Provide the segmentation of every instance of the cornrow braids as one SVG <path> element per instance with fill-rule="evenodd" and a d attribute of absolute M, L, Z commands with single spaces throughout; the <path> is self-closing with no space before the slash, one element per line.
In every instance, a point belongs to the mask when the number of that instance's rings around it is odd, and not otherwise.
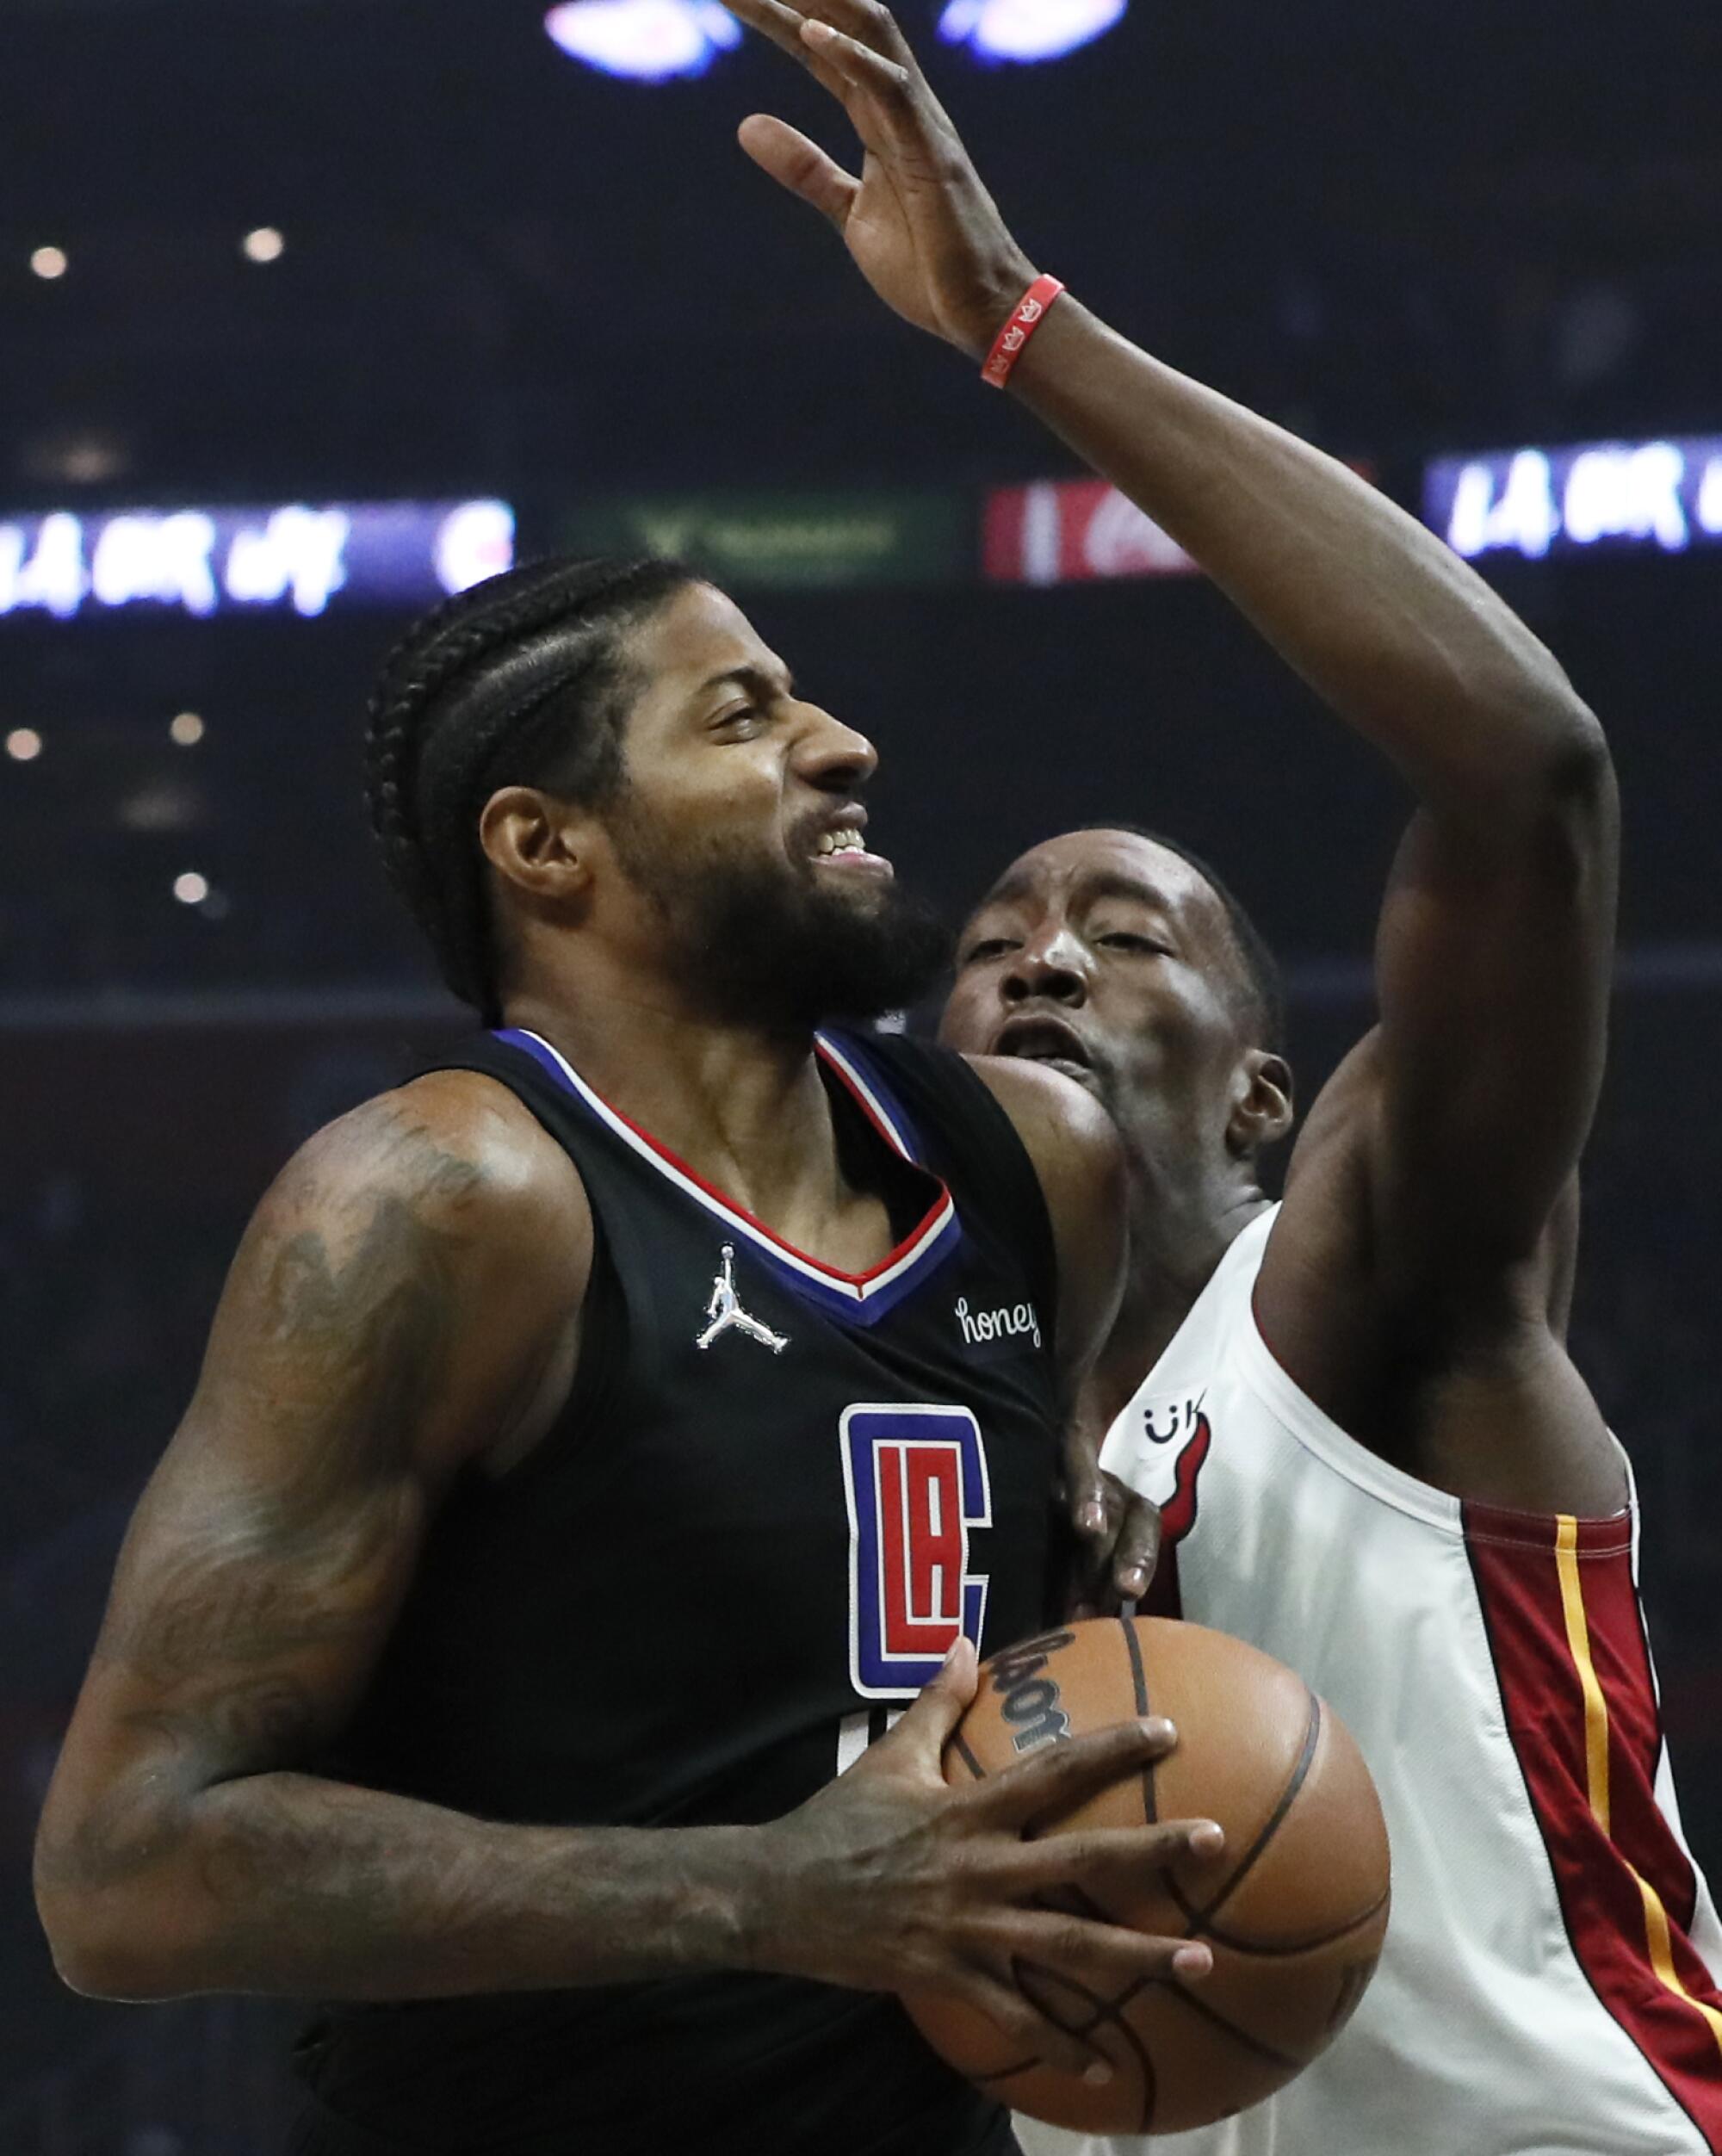
<path fill-rule="evenodd" d="M 500 1016 L 486 879 L 477 824 L 486 800 L 504 784 L 541 784 L 590 806 L 613 796 L 624 781 L 617 691 L 622 634 L 697 578 L 685 566 L 658 558 L 554 560 L 499 575 L 447 602 L 417 624 L 387 657 L 369 704 L 365 745 L 366 803 L 389 878 L 426 934 L 448 986 L 492 1025 Z"/>

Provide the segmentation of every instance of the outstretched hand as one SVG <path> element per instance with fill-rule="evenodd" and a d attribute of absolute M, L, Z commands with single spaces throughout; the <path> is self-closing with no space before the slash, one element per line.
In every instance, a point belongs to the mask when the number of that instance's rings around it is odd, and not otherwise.
<path fill-rule="evenodd" d="M 854 261 L 882 299 L 905 319 L 979 359 L 1035 275 L 1032 266 L 1015 244 L 890 12 L 879 0 L 806 0 L 800 9 L 777 0 L 729 0 L 732 13 L 802 65 L 842 106 L 862 144 L 864 157 L 858 178 L 783 120 L 760 114 L 749 116 L 738 131 L 743 150 L 778 183 L 819 210 L 839 230 Z"/>

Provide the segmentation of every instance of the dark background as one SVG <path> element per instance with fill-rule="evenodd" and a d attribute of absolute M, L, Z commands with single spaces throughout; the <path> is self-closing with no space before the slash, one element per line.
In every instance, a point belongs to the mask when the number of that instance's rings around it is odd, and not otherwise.
<path fill-rule="evenodd" d="M 878 309 L 819 222 L 772 190 L 733 146 L 735 121 L 765 106 L 839 140 L 814 90 L 767 53 L 743 48 L 701 81 L 648 90 L 575 68 L 516 0 L 149 0 L 0 3 L 0 513 L 97 505 L 502 494 L 519 505 L 528 552 L 585 497 L 619 489 L 905 484 L 966 491 L 1072 468 L 1025 416 Z M 249 1208 L 288 1150 L 320 1121 L 400 1075 L 456 1024 L 373 867 L 357 804 L 356 734 L 369 673 L 400 623 L 379 616 L 206 623 L 0 620 L 0 729 L 38 728 L 43 755 L 0 771 L 0 2156 L 258 2156 L 276 2145 L 276 2010 L 231 2002 L 138 2012 L 81 2003 L 56 1988 L 28 1905 L 28 1838 L 128 1507 L 185 1400 L 220 1273 Z M 1029 252 L 1149 347 L 1373 469 L 1408 504 L 1426 454 L 1516 443 L 1722 431 L 1722 23 L 1707 5 L 1516 4 L 1137 1 L 1118 29 L 1054 66 L 990 69 L 933 47 L 927 64 Z M 1012 592 L 966 581 L 928 589 L 749 594 L 752 610 L 815 694 L 882 745 L 874 830 L 901 865 L 957 907 L 1025 839 L 1107 815 L 1160 824 L 1222 864 L 1292 968 L 1294 1045 L 1306 1098 L 1368 1017 L 1366 961 L 1377 896 L 1405 802 L 1198 581 Z M 1722 1516 L 1713 1430 L 1716 1073 L 1722 1055 L 1720 552 L 1676 560 L 1605 553 L 1501 577 L 1610 728 L 1626 802 L 1624 951 L 1612 1075 L 1589 1169 L 1576 1353 L 1636 1460 L 1645 1503 L 1647 1601 L 1694 1843 L 1722 1862 L 1722 1637 L 1714 1596 Z M 239 234 L 267 221 L 289 243 L 268 270 L 242 258 Z M 209 876 L 220 908 L 176 906 L 170 879 L 189 866 Z M 166 721 L 190 707 L 209 727 L 196 750 L 171 747 Z M 31 249 L 52 242 L 71 257 L 58 283 L 29 275 Z"/>

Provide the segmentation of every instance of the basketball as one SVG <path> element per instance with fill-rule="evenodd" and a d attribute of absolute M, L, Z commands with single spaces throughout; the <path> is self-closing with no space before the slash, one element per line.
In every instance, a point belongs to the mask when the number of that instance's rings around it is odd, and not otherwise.
<path fill-rule="evenodd" d="M 1019 1966 L 1020 1987 L 1048 2017 L 1093 2042 L 1114 2067 L 1101 2086 L 1017 2054 L 993 2023 L 968 2004 L 924 1992 L 904 2000 L 922 2033 L 947 2061 L 1016 2110 L 1068 2128 L 1095 2133 L 1172 2133 L 1221 2120 L 1271 2095 L 1317 2056 L 1345 2025 L 1372 1975 L 1389 1918 L 1389 1849 L 1374 1784 L 1347 1730 L 1294 1672 L 1242 1641 L 1196 1625 L 1149 1618 L 1075 1622 L 1002 1652 L 982 1666 L 977 1694 L 945 1750 L 945 1778 L 953 1787 L 1001 1771 L 1033 1749 L 1153 1713 L 1174 1722 L 1179 1739 L 1172 1754 L 1040 1828 L 1048 1832 L 1210 1818 L 1223 1827 L 1227 1846 L 1217 1863 L 1172 1865 L 1142 1879 L 1139 1893 L 1090 1911 L 1147 1933 L 1206 1942 L 1215 1960 L 1207 1978 L 1148 1979 L 1117 1998 L 1101 1998 L 1057 1975 Z"/>

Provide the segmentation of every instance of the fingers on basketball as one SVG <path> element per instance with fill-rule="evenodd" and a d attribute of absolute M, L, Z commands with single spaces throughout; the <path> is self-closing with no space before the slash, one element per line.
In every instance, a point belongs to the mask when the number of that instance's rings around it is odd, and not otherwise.
<path fill-rule="evenodd" d="M 1031 1828 L 1043 1819 L 1056 1819 L 1133 1772 L 1147 1771 L 1176 1744 L 1176 1730 L 1162 1716 L 1120 1722 L 1090 1733 L 1048 1743 L 1036 1742 L 998 1772 L 996 1778 L 974 1756 L 963 1762 L 974 1779 L 989 1781 L 984 1811 L 1000 1824 Z"/>
<path fill-rule="evenodd" d="M 1018 2109 L 1087 2133 L 1172 2133 L 1226 2117 L 1283 2085 L 1343 2027 L 1370 1979 L 1387 1921 L 1387 1841 L 1372 1784 L 1348 1732 L 1293 1673 L 1242 1643 L 1192 1625 L 1109 1619 L 1071 1626 L 993 1659 L 945 1756 L 949 1781 L 1003 1789 L 1046 1843 L 1075 1839 L 1074 1875 L 1039 1889 L 1011 1948 L 1013 1984 L 1043 2020 L 1109 2065 L 1104 2084 L 1057 2063 L 1049 2045 L 1015 2052 L 991 2019 L 946 1999 L 908 2001 L 918 2023 L 951 2063 Z M 1127 1719 L 1137 1729 L 1115 1738 L 1112 1776 L 1061 1778 L 1057 1755 L 1076 1756 L 1081 1734 Z M 1139 1724 L 1157 1713 L 1178 1724 L 1176 1749 L 1143 1747 Z M 1179 1948 L 1203 1948 L 1212 1961 L 1205 1975 L 1180 1967 Z M 1217 1854 L 1191 1823 L 1206 1818 L 1224 1829 Z M 1140 1864 L 1124 1861 L 1125 1843 L 1097 1837 L 1139 1835 Z M 1094 1934 L 1143 1935 L 1134 1948 Z"/>

